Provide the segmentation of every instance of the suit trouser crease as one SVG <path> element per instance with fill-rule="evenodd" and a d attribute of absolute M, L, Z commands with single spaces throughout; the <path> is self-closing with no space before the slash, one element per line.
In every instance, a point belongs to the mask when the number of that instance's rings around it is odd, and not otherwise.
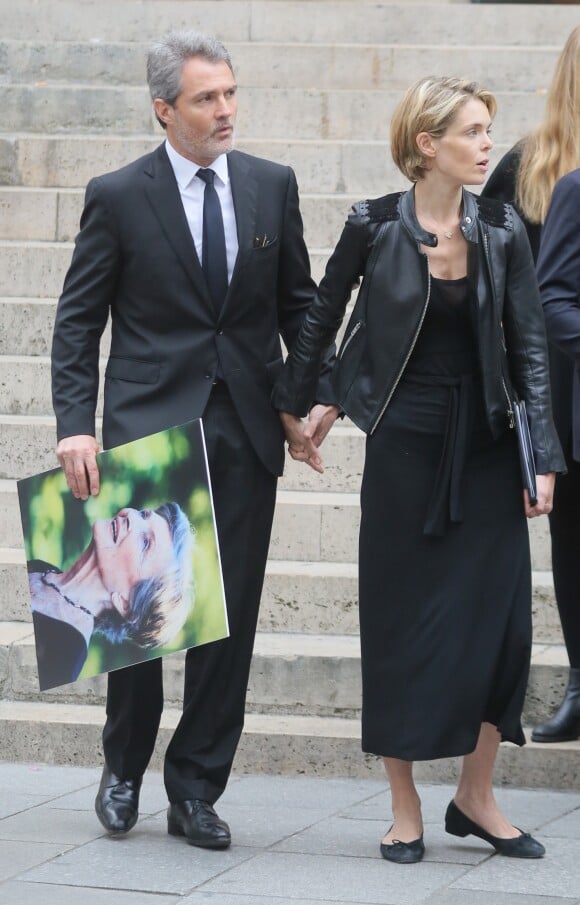
<path fill-rule="evenodd" d="M 218 386 L 210 398 L 203 417 L 231 637 L 189 650 L 186 655 L 184 685 L 183 713 L 166 752 L 164 773 L 167 793 L 171 803 L 199 797 L 214 803 L 225 788 L 243 726 L 246 692 L 274 510 L 277 478 L 265 469 L 253 449 L 228 393 Z M 162 660 L 158 659 L 113 672 L 108 677 L 107 720 L 102 734 L 106 764 L 121 778 L 131 778 L 143 775 L 152 755 L 163 709 Z"/>

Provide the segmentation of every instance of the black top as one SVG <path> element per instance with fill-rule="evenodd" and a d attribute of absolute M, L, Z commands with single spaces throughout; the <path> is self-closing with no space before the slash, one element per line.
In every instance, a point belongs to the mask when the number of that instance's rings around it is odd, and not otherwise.
<path fill-rule="evenodd" d="M 34 610 L 32 614 L 34 629 L 40 691 L 73 682 L 78 678 L 87 656 L 87 644 L 83 635 L 72 625 Z M 29 574 L 50 572 L 60 573 L 55 567 L 42 561 L 32 560 L 27 565 Z"/>
<path fill-rule="evenodd" d="M 408 373 L 431 375 L 458 376 L 475 372 L 477 359 L 471 309 L 468 294 L 468 277 L 453 280 L 442 279 L 431 277 L 431 290 L 429 302 L 421 330 L 407 367 Z"/>

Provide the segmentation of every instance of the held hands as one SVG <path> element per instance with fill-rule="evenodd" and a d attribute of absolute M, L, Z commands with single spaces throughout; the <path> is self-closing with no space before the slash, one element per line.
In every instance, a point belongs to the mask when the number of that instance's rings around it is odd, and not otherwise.
<path fill-rule="evenodd" d="M 317 404 L 311 409 L 308 421 L 305 423 L 298 417 L 285 412 L 280 412 L 280 416 L 286 436 L 290 455 L 294 460 L 306 463 L 318 473 L 323 473 L 324 470 L 318 448 L 328 433 L 337 417 L 339 410 L 334 404 L 329 406 Z"/>
<path fill-rule="evenodd" d="M 532 518 L 540 515 L 549 514 L 552 509 L 552 505 L 555 481 L 555 473 L 549 473 L 547 474 L 536 475 L 537 493 L 537 502 L 535 506 L 530 506 L 529 498 L 527 490 L 524 490 L 524 504 L 525 514 L 527 518 Z"/>
<path fill-rule="evenodd" d="M 99 446 L 95 438 L 89 435 L 78 435 L 62 439 L 58 444 L 56 452 L 58 460 L 65 473 L 67 484 L 75 498 L 85 500 L 91 495 L 97 495 L 99 491 L 99 474 L 96 459 L 96 454 L 99 450 Z"/>

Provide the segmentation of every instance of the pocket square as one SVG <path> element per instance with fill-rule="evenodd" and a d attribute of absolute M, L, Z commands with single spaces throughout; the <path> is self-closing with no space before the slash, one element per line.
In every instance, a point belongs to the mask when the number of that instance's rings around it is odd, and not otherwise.
<path fill-rule="evenodd" d="M 274 244 L 277 240 L 277 235 L 271 238 L 266 234 L 255 236 L 253 243 L 253 248 L 266 248 Z"/>

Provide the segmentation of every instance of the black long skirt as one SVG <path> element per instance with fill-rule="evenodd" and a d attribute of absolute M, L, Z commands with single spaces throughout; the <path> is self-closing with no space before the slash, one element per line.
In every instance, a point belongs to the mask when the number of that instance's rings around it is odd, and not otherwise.
<path fill-rule="evenodd" d="M 374 434 L 368 437 L 361 497 L 362 514 L 359 557 L 360 615 L 363 693 L 362 746 L 365 752 L 408 760 L 425 760 L 472 753 L 483 721 L 496 725 L 503 739 L 524 745 L 521 718 L 531 654 L 531 573 L 529 544 L 514 431 L 508 430 L 495 441 L 486 426 L 479 386 L 469 395 L 469 411 L 460 428 L 450 424 L 458 387 L 403 380 Z M 457 469 L 457 444 L 463 445 Z"/>

